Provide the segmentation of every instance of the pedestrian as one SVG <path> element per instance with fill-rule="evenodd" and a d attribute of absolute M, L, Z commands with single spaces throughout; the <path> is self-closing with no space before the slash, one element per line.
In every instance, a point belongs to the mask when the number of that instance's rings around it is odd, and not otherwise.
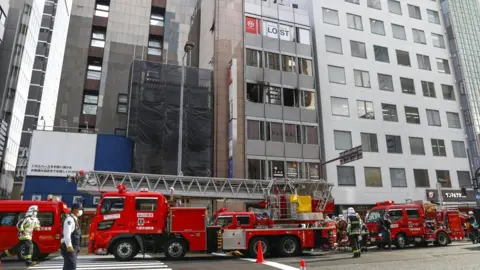
<path fill-rule="evenodd" d="M 379 232 L 381 232 L 382 236 L 382 241 L 381 248 L 384 249 L 387 245 L 390 252 L 391 250 L 392 241 L 391 236 L 391 222 L 389 214 L 388 213 L 384 215 L 383 219 L 380 219 L 379 224 Z"/>
<path fill-rule="evenodd" d="M 9 249 L 4 251 L 0 256 L 0 260 L 5 257 L 22 252 L 22 247 L 25 246 L 25 252 L 23 257 L 25 260 L 27 268 L 28 267 L 36 264 L 36 262 L 32 260 L 33 250 L 33 246 L 32 239 L 34 230 L 40 230 L 40 223 L 37 217 L 38 209 L 38 205 L 31 205 L 27 211 L 24 218 L 20 219 L 17 223 L 18 236 L 19 242 L 13 247 Z"/>
<path fill-rule="evenodd" d="M 479 230 L 479 224 L 478 224 L 474 215 L 473 211 L 470 211 L 468 212 L 467 221 L 469 224 L 471 236 L 471 241 L 472 239 L 473 244 L 478 243 L 480 243 L 480 238 L 479 240 L 480 235 Z"/>
<path fill-rule="evenodd" d="M 360 246 L 359 239 L 361 236 L 361 230 L 362 224 L 361 219 L 359 219 L 354 209 L 355 208 L 350 207 L 347 211 L 347 232 L 349 235 L 350 242 L 354 258 L 357 258 L 361 256 L 361 251 Z"/>
<path fill-rule="evenodd" d="M 83 215 L 83 208 L 81 204 L 73 203 L 71 209 L 71 214 L 68 215 L 64 222 L 63 227 L 63 238 L 61 241 L 61 254 L 64 260 L 63 270 L 76 270 L 77 262 L 77 256 L 80 250 L 81 234 L 78 218 Z"/>

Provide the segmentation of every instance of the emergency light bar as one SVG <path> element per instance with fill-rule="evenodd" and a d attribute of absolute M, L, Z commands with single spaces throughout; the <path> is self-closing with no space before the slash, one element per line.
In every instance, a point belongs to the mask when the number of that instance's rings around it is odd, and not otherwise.
<path fill-rule="evenodd" d="M 394 201 L 389 200 L 391 201 L 378 202 L 377 201 L 376 206 L 387 205 L 393 205 L 394 203 Z"/>
<path fill-rule="evenodd" d="M 120 193 L 124 193 L 126 190 L 126 186 L 122 184 L 118 185 L 117 186 L 118 192 Z"/>

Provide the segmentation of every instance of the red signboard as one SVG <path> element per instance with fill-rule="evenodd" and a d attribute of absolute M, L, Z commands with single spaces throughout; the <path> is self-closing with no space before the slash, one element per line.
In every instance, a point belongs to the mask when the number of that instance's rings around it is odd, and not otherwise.
<path fill-rule="evenodd" d="M 259 24 L 259 20 L 255 18 L 250 17 L 246 17 L 246 31 L 247 33 L 256 34 L 260 34 Z"/>

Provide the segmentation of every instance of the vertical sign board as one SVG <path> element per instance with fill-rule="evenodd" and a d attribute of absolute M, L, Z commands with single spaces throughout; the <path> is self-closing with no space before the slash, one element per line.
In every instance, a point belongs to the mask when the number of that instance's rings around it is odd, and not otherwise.
<path fill-rule="evenodd" d="M 237 102 L 238 104 L 237 95 L 237 60 L 233 57 L 229 65 L 228 79 L 229 95 L 229 178 L 233 178 L 234 167 L 235 161 L 235 152 L 237 140 Z"/>
<path fill-rule="evenodd" d="M 253 34 L 260 34 L 260 28 L 259 19 L 251 17 L 245 17 L 245 25 L 246 29 L 244 30 L 248 33 Z"/>

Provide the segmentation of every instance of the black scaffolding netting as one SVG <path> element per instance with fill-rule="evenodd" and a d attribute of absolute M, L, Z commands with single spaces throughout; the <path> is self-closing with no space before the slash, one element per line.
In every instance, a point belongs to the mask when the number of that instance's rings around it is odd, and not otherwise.
<path fill-rule="evenodd" d="M 177 160 L 179 131 L 180 97 L 182 77 L 182 66 L 135 60 L 132 65 L 132 71 L 130 81 L 130 97 L 128 135 L 135 143 L 133 163 L 133 171 L 142 173 L 177 175 Z M 182 154 L 182 174 L 188 176 L 212 176 L 213 114 L 212 103 L 212 71 L 190 67 L 185 67 L 184 96 Z"/>

